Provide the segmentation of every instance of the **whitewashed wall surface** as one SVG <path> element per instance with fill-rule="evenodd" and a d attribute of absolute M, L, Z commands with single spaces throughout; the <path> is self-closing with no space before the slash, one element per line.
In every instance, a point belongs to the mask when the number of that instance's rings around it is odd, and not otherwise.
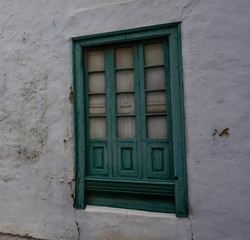
<path fill-rule="evenodd" d="M 250 240 L 250 75 L 250 0 L 80 0 L 0 0 L 0 232 L 30 236 L 42 239 L 58 240 L 84 239 L 88 240 L 152 239 L 180 240 L 184 239 L 207 240 Z M 150 213 L 129 210 L 89 207 L 85 210 L 75 210 L 73 206 L 74 182 L 74 157 L 73 106 L 69 98 L 72 84 L 72 74 L 71 37 L 181 21 L 182 33 L 182 50 L 187 152 L 189 199 L 189 218 L 179 219 L 170 214 Z M 228 134 L 219 134 L 228 127 Z"/>

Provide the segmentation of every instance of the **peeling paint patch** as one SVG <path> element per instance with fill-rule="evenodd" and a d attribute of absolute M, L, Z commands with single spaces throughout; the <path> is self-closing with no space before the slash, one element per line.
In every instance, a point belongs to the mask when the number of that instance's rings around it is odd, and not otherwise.
<path fill-rule="evenodd" d="M 213 137 L 216 136 L 217 133 L 219 133 L 217 129 L 216 128 L 212 134 Z"/>
<path fill-rule="evenodd" d="M 74 95 L 72 87 L 70 87 L 69 100 L 72 105 L 74 102 Z"/>
<path fill-rule="evenodd" d="M 70 138 L 65 139 L 67 138 L 63 139 L 63 143 L 66 144 L 67 142 L 71 142 L 72 138 L 73 137 L 68 137 Z"/>
<path fill-rule="evenodd" d="M 217 135 L 221 137 L 228 137 L 230 134 L 229 130 L 231 129 L 227 128 L 223 129 L 222 131 L 218 131 L 216 128 L 212 134 L 213 138 L 214 137 Z"/>
<path fill-rule="evenodd" d="M 71 198 L 72 196 L 73 202 L 73 206 L 75 209 L 75 179 L 72 179 L 67 182 L 69 184 L 70 188 Z"/>
<path fill-rule="evenodd" d="M 226 128 L 220 132 L 219 135 L 221 137 L 228 137 L 230 135 L 229 130 L 231 129 L 228 128 Z"/>

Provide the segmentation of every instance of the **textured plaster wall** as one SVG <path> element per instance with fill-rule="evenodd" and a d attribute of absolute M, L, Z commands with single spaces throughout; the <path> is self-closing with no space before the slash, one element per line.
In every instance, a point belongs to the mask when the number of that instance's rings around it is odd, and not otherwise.
<path fill-rule="evenodd" d="M 193 239 L 206 240 L 229 239 L 244 240 L 250 238 L 250 190 L 248 186 L 250 181 L 250 129 L 249 125 L 250 119 L 250 27 L 249 22 L 250 4 L 248 0 L 102 0 L 39 0 L 0 0 L 0 232 L 34 236 L 45 239 L 125 239 L 132 232 L 138 232 L 132 236 L 138 239 L 147 236 L 151 239 L 176 239 L 186 230 L 186 239 L 192 238 L 187 223 L 192 229 Z M 72 82 L 71 37 L 164 23 L 176 22 L 182 20 L 182 43 L 185 102 L 190 218 L 179 224 L 178 220 L 160 216 L 154 217 L 129 214 L 128 218 L 122 213 L 113 213 L 107 214 L 95 212 L 75 211 L 73 204 L 74 185 L 72 181 L 74 176 L 73 117 L 73 107 L 69 99 Z M 168 236 L 164 226 L 169 223 L 177 233 Z M 228 127 L 229 134 L 219 134 Z M 104 229 L 110 229 L 109 235 L 104 235 Z M 149 231 L 150 224 L 156 226 Z M 105 216 L 108 221 L 102 221 Z"/>
<path fill-rule="evenodd" d="M 183 52 L 187 140 L 187 154 L 189 182 L 190 216 L 193 228 L 194 239 L 232 239 L 243 240 L 250 239 L 250 190 L 249 186 L 250 180 L 250 107 L 250 26 L 247 22 L 250 14 L 250 1 L 239 0 L 241 1 L 201 1 L 183 22 Z M 219 135 L 216 130 L 220 133 L 226 128 L 230 128 L 228 137 Z"/>

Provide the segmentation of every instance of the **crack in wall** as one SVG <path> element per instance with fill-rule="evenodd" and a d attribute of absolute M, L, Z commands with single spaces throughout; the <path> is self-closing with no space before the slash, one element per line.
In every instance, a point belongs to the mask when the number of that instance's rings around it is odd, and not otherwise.
<path fill-rule="evenodd" d="M 29 234 L 22 235 L 16 234 L 4 233 L 0 233 L 0 238 L 1 240 L 3 236 L 4 239 L 12 240 L 10 239 L 16 240 L 20 240 L 18 239 L 23 240 L 45 240 L 47 239 L 36 238 L 32 238 L 34 237 L 27 235 Z"/>
<path fill-rule="evenodd" d="M 191 240 L 195 240 L 194 233 L 193 234 L 193 229 L 192 222 L 190 218 L 188 218 L 189 222 L 190 222 L 191 234 Z"/>
<path fill-rule="evenodd" d="M 194 10 L 195 6 L 199 4 L 200 0 L 190 0 L 188 4 L 182 8 L 181 17 L 181 19 L 182 21 L 186 19 L 193 10 Z"/>
<path fill-rule="evenodd" d="M 67 183 L 70 187 L 70 195 L 73 201 L 74 215 L 75 221 L 77 232 L 77 237 L 78 235 L 77 239 L 79 240 L 81 239 L 80 232 L 80 228 L 79 224 L 77 220 L 77 216 L 75 206 L 75 179 L 69 179 L 71 180 L 67 181 Z"/>
<path fill-rule="evenodd" d="M 81 239 L 80 236 L 80 229 L 78 221 L 76 219 L 76 210 L 75 213 L 75 222 L 77 229 L 78 234 L 78 238 L 76 239 L 80 240 Z"/>

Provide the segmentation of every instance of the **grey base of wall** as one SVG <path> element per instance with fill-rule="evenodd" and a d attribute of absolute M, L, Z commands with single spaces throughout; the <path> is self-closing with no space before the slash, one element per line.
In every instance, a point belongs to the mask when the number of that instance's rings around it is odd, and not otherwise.
<path fill-rule="evenodd" d="M 116 208 L 91 206 L 87 206 L 85 210 L 76 210 L 76 216 L 79 229 L 79 239 L 82 240 L 144 240 L 150 240 L 154 239 L 161 240 L 191 240 L 192 236 L 190 222 L 188 218 L 178 218 L 173 214 L 150 212 Z"/>

